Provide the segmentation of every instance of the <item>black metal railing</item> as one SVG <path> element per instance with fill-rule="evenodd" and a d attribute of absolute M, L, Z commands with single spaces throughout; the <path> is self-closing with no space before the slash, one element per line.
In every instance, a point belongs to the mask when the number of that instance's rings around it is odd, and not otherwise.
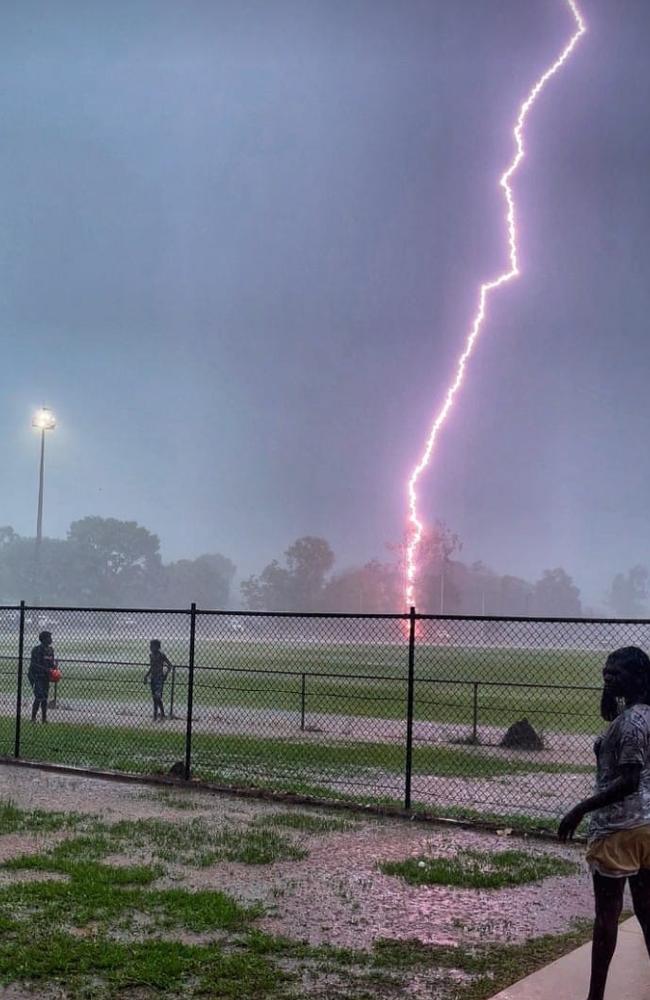
<path fill-rule="evenodd" d="M 605 654 L 616 645 L 648 645 L 649 621 L 439 616 L 408 614 L 380 615 L 214 612 L 196 609 L 35 608 L 23 604 L 0 608 L 0 755 L 13 758 L 129 773 L 190 774 L 225 785 L 313 795 L 326 799 L 390 803 L 408 809 L 472 819 L 488 815 L 553 818 L 588 790 L 592 779 L 592 742 L 601 725 L 598 717 L 600 673 Z M 49 629 L 63 678 L 50 686 L 47 725 L 31 722 L 32 694 L 28 685 L 30 652 L 42 627 Z M 148 666 L 148 643 L 155 636 L 173 665 L 164 687 L 165 720 L 154 722 L 150 690 L 143 682 Z"/>

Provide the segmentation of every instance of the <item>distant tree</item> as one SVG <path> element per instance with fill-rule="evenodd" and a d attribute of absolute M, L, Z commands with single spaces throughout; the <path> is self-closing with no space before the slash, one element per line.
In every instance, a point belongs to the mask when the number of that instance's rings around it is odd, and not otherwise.
<path fill-rule="evenodd" d="M 0 600 L 13 604 L 26 597 L 28 601 L 38 597 L 40 604 L 78 604 L 84 602 L 84 587 L 88 579 L 87 568 L 80 559 L 78 549 L 63 539 L 42 538 L 37 566 L 35 559 L 35 539 L 15 536 L 10 544 L 0 547 Z"/>
<path fill-rule="evenodd" d="M 607 597 L 607 603 L 614 617 L 629 618 L 636 618 L 643 617 L 645 613 L 648 594 L 649 573 L 647 568 L 641 565 L 637 565 L 629 569 L 626 574 L 620 573 L 613 578 Z"/>
<path fill-rule="evenodd" d="M 15 541 L 17 537 L 13 529 L 9 526 L 0 526 L 0 603 L 14 603 L 20 599 L 16 595 L 22 592 L 18 589 L 18 581 L 12 579 L 12 575 L 8 558 L 8 554 L 11 546 Z"/>
<path fill-rule="evenodd" d="M 151 598 L 159 586 L 161 567 L 158 536 L 133 521 L 123 521 L 112 518 L 87 517 L 72 523 L 68 532 L 68 540 L 76 550 L 78 558 L 85 563 L 88 575 L 89 598 L 98 602 L 123 606 Z"/>
<path fill-rule="evenodd" d="M 241 583 L 240 587 L 245 607 L 251 610 L 264 610 L 271 611 L 296 610 L 293 605 L 294 595 L 289 572 L 287 568 L 281 566 L 277 560 L 274 560 L 262 570 L 259 576 L 252 575 Z"/>
<path fill-rule="evenodd" d="M 418 611 L 426 613 L 439 613 L 443 611 L 451 613 L 460 607 L 461 595 L 455 581 L 456 571 L 456 564 L 451 562 L 451 556 L 462 549 L 463 544 L 459 535 L 454 532 L 441 520 L 437 520 L 433 526 L 424 533 L 417 551 L 418 579 L 417 590 Z M 403 582 L 406 574 L 407 541 L 391 543 L 386 547 L 395 555 L 397 572 Z M 402 596 L 400 602 L 403 608 L 404 600 Z"/>
<path fill-rule="evenodd" d="M 205 609 L 224 609 L 228 603 L 231 585 L 236 569 L 234 564 L 226 557 L 220 554 L 205 554 L 193 560 L 183 559 L 169 564 L 163 568 L 163 585 L 164 603 L 172 607 L 183 607 L 194 601 L 198 607 Z"/>
<path fill-rule="evenodd" d="M 540 579 L 534 584 L 532 600 L 534 614 L 546 617 L 579 617 L 582 612 L 579 589 L 575 585 L 571 577 L 561 567 L 550 570 L 545 570 Z"/>
<path fill-rule="evenodd" d="M 499 578 L 493 570 L 479 560 L 468 566 L 459 562 L 453 563 L 453 581 L 459 596 L 459 611 L 470 614 L 491 614 L 498 613 L 498 590 Z"/>
<path fill-rule="evenodd" d="M 434 525 L 424 536 L 420 550 L 421 567 L 420 572 L 420 591 L 422 595 L 420 610 L 431 613 L 453 613 L 460 609 L 461 595 L 455 580 L 454 565 L 451 560 L 451 556 L 462 549 L 463 545 L 459 535 L 451 530 L 444 522 L 437 520 Z"/>
<path fill-rule="evenodd" d="M 500 578 L 500 587 L 499 614 L 514 616 L 526 616 L 532 614 L 534 587 L 527 581 L 521 578 L 509 575 L 505 575 Z"/>
<path fill-rule="evenodd" d="M 0 549 L 12 543 L 18 537 L 11 526 L 0 526 Z"/>
<path fill-rule="evenodd" d="M 397 566 L 373 560 L 363 566 L 346 570 L 332 577 L 324 587 L 320 604 L 321 610 L 333 612 L 386 613 L 401 611 L 403 607 L 403 600 L 402 580 Z"/>
<path fill-rule="evenodd" d="M 249 609 L 311 611 L 318 610 L 327 576 L 334 563 L 334 554 L 326 540 L 318 537 L 306 536 L 296 540 L 285 552 L 285 566 L 274 560 L 263 569 L 259 576 L 252 576 L 242 582 L 241 591 L 245 604 Z"/>

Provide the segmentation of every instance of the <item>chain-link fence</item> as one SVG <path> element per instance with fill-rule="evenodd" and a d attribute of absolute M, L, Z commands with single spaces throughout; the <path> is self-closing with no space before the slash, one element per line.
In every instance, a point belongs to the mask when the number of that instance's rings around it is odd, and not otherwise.
<path fill-rule="evenodd" d="M 599 713 L 601 669 L 607 652 L 620 645 L 650 645 L 650 623 L 638 621 L 520 619 L 392 615 L 313 615 L 166 610 L 0 607 L 0 756 L 126 773 L 191 775 L 233 788 L 253 788 L 369 804 L 383 804 L 465 819 L 505 818 L 541 825 L 583 797 L 592 784 L 594 736 L 602 729 Z M 50 630 L 61 679 L 48 685 L 46 725 L 35 707 L 30 655 L 42 630 Z M 153 718 L 156 689 L 149 676 L 149 641 L 157 637 L 169 662 L 162 687 L 163 717 Z"/>

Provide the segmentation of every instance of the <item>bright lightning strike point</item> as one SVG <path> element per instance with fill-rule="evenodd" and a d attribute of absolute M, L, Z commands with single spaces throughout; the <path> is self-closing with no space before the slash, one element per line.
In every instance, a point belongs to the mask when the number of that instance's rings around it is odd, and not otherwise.
<path fill-rule="evenodd" d="M 417 486 L 419 479 L 430 463 L 439 431 L 445 422 L 464 379 L 466 365 L 472 353 L 485 318 L 488 298 L 493 291 L 517 277 L 519 273 L 516 215 L 516 209 L 511 180 L 525 156 L 524 137 L 524 127 L 530 111 L 544 87 L 569 58 L 581 37 L 586 31 L 586 25 L 578 6 L 577 0 L 565 0 L 574 18 L 576 30 L 558 57 L 535 83 L 520 107 L 513 131 L 515 143 L 515 155 L 499 181 L 504 193 L 506 208 L 505 216 L 509 253 L 509 268 L 493 279 L 480 285 L 478 307 L 462 352 L 458 359 L 455 376 L 448 388 L 442 405 L 434 419 L 423 452 L 408 481 L 408 538 L 406 550 L 406 581 L 405 594 L 407 606 L 415 605 L 418 549 L 424 532 L 424 525 L 418 512 L 418 499 Z"/>

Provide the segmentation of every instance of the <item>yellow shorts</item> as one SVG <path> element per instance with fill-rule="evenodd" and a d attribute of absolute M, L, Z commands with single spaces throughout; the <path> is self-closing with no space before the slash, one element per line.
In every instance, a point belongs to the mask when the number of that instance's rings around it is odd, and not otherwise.
<path fill-rule="evenodd" d="M 637 875 L 641 869 L 650 869 L 650 824 L 626 830 L 617 831 L 604 838 L 592 842 L 588 847 L 586 859 L 592 871 L 607 877 L 620 878 Z"/>

